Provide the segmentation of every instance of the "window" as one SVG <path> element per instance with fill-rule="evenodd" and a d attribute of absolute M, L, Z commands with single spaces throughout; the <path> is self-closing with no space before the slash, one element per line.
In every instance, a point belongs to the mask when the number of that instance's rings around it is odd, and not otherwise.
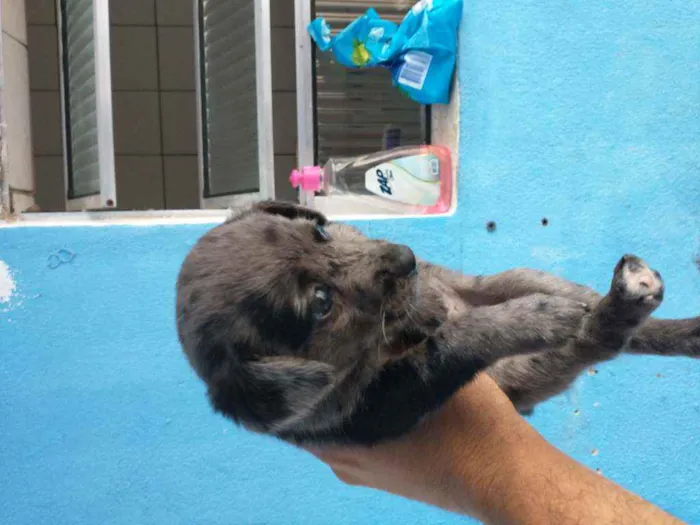
<path fill-rule="evenodd" d="M 62 110 L 64 130 L 63 141 L 65 165 L 66 210 L 108 208 L 116 207 L 116 192 L 112 119 L 112 105 L 109 32 L 109 17 L 107 0 L 60 0 L 60 15 L 59 19 Z"/>
<path fill-rule="evenodd" d="M 380 69 L 348 69 L 334 62 L 330 53 L 317 53 L 314 49 L 313 70 L 313 99 L 315 114 L 314 138 L 316 163 L 324 163 L 331 156 L 355 156 L 383 149 L 390 142 L 405 145 L 416 145 L 430 142 L 429 108 L 412 101 L 393 86 L 388 72 Z M 313 1 L 314 16 L 324 17 L 336 33 L 364 13 L 370 4 L 344 0 L 324 1 Z M 371 6 L 384 18 L 399 24 L 415 2 L 411 0 L 373 0 Z"/>
<path fill-rule="evenodd" d="M 113 0 L 58 0 L 54 23 L 28 24 L 32 140 L 27 145 L 34 165 L 18 185 L 10 179 L 4 191 L 5 212 L 41 220 L 44 212 L 87 211 L 141 212 L 151 211 L 206 216 L 239 203 L 271 197 L 302 201 L 333 215 L 362 215 L 370 211 L 345 206 L 338 200 L 331 210 L 324 197 L 298 196 L 287 181 L 293 167 L 325 162 L 330 157 L 373 152 L 393 143 L 418 144 L 433 140 L 455 146 L 439 138 L 444 129 L 456 130 L 456 121 L 436 129 L 435 124 L 449 108 L 423 108 L 395 90 L 385 70 L 350 70 L 333 63 L 329 55 L 316 53 L 305 29 L 314 14 L 323 15 L 338 30 L 372 5 L 385 17 L 398 21 L 412 5 L 412 0 L 341 1 L 331 0 L 157 0 L 155 13 L 136 2 Z"/>
<path fill-rule="evenodd" d="M 235 203 L 274 196 L 274 159 L 271 78 L 271 40 L 269 3 L 261 0 L 197 0 L 198 35 L 199 111 L 200 162 L 202 207 L 224 208 Z"/>
<path fill-rule="evenodd" d="M 274 148 L 271 91 L 271 55 L 270 0 L 157 0 L 149 9 L 137 2 L 114 0 L 58 0 L 55 12 L 49 2 L 53 24 L 43 21 L 28 25 L 32 140 L 26 146 L 34 152 L 33 188 L 20 188 L 36 200 L 30 207 L 24 198 L 11 212 L 119 211 L 223 209 L 240 202 L 274 196 Z"/>
<path fill-rule="evenodd" d="M 399 23 L 414 4 L 415 0 L 375 0 L 371 2 L 359 2 L 351 0 L 297 0 L 295 17 L 297 40 L 298 159 L 300 165 L 324 164 L 331 156 L 353 156 L 380 150 L 391 145 L 413 145 L 434 143 L 448 146 L 454 154 L 457 150 L 458 126 L 458 102 L 456 90 L 449 106 L 422 106 L 411 100 L 394 87 L 387 71 L 372 69 L 362 70 L 345 68 L 335 63 L 329 53 L 320 53 L 308 38 L 306 28 L 314 17 L 323 16 L 336 33 L 372 6 L 383 18 Z M 301 194 L 300 199 L 303 204 L 322 210 L 327 214 L 338 217 L 377 217 L 385 212 L 367 207 L 358 208 L 358 201 L 337 196 L 331 199 L 321 195 Z M 453 171 L 457 160 L 453 157 Z"/>

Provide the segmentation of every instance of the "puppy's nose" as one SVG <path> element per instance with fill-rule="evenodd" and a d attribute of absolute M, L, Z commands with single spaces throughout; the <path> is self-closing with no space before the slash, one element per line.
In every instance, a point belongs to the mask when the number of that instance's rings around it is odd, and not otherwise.
<path fill-rule="evenodd" d="M 392 251 L 392 273 L 397 277 L 406 277 L 413 273 L 416 269 L 417 264 L 415 256 L 412 250 L 408 246 L 402 245 L 392 245 L 391 249 Z"/>

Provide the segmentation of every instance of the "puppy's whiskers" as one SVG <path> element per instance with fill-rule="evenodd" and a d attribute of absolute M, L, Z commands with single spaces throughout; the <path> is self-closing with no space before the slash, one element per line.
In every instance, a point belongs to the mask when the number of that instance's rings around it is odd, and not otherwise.
<path fill-rule="evenodd" d="M 420 317 L 420 311 L 419 309 L 413 302 L 409 301 L 408 304 L 409 308 L 413 311 L 412 312 Z"/>
<path fill-rule="evenodd" d="M 383 302 L 382 305 L 380 309 L 381 325 L 382 334 L 385 342 L 388 346 L 390 344 L 386 333 L 386 314 Z"/>
<path fill-rule="evenodd" d="M 412 310 L 417 311 L 416 309 L 411 302 L 409 302 L 407 307 L 404 308 L 405 313 L 408 318 L 416 327 L 420 328 L 419 324 L 411 314 L 409 309 L 414 309 Z"/>

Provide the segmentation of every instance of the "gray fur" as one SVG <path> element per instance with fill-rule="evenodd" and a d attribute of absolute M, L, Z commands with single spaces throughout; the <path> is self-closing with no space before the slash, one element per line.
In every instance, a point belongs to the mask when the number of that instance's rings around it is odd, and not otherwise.
<path fill-rule="evenodd" d="M 187 256 L 178 279 L 177 322 L 181 344 L 194 369 L 207 385 L 214 408 L 254 431 L 269 433 L 293 442 L 339 440 L 371 442 L 401 434 L 426 413 L 434 409 L 480 369 L 486 369 L 522 412 L 568 387 L 583 369 L 627 350 L 639 353 L 698 355 L 700 347 L 700 319 L 666 321 L 647 319 L 662 300 L 663 286 L 660 275 L 635 256 L 625 256 L 616 266 L 610 290 L 603 298 L 592 290 L 540 271 L 518 269 L 487 277 L 468 277 L 422 261 L 416 261 L 409 248 L 367 238 L 349 225 L 330 223 L 318 212 L 289 204 L 265 202 L 234 214 L 226 223 L 207 233 Z M 318 315 L 319 289 L 332 291 L 332 308 L 323 318 Z"/>
<path fill-rule="evenodd" d="M 517 356 L 501 360 L 493 365 L 488 372 L 522 412 L 530 412 L 536 404 L 565 390 L 583 370 L 596 363 L 614 358 L 626 347 L 634 334 L 660 304 L 663 298 L 664 288 L 660 275 L 635 256 L 625 255 L 616 267 L 609 292 L 604 298 L 588 301 L 594 313 L 584 323 L 576 340 L 572 343 L 561 348 L 551 349 L 534 356 L 523 357 Z M 571 287 L 567 285 L 560 288 L 569 291 Z M 553 280 L 547 279 L 549 285 Z M 581 291 L 573 289 L 577 294 Z"/>

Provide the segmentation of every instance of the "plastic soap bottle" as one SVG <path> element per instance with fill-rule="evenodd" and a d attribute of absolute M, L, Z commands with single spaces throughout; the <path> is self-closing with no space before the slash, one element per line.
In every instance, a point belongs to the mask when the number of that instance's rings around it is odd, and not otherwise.
<path fill-rule="evenodd" d="M 306 192 L 323 192 L 328 197 L 341 196 L 357 201 L 358 211 L 362 211 L 361 201 L 366 201 L 370 206 L 390 213 L 407 214 L 441 214 L 449 212 L 452 206 L 453 180 L 450 152 L 447 147 L 436 145 L 421 145 L 400 147 L 356 157 L 342 158 L 332 158 L 323 166 L 308 166 L 292 172 L 289 179 L 292 186 Z"/>

